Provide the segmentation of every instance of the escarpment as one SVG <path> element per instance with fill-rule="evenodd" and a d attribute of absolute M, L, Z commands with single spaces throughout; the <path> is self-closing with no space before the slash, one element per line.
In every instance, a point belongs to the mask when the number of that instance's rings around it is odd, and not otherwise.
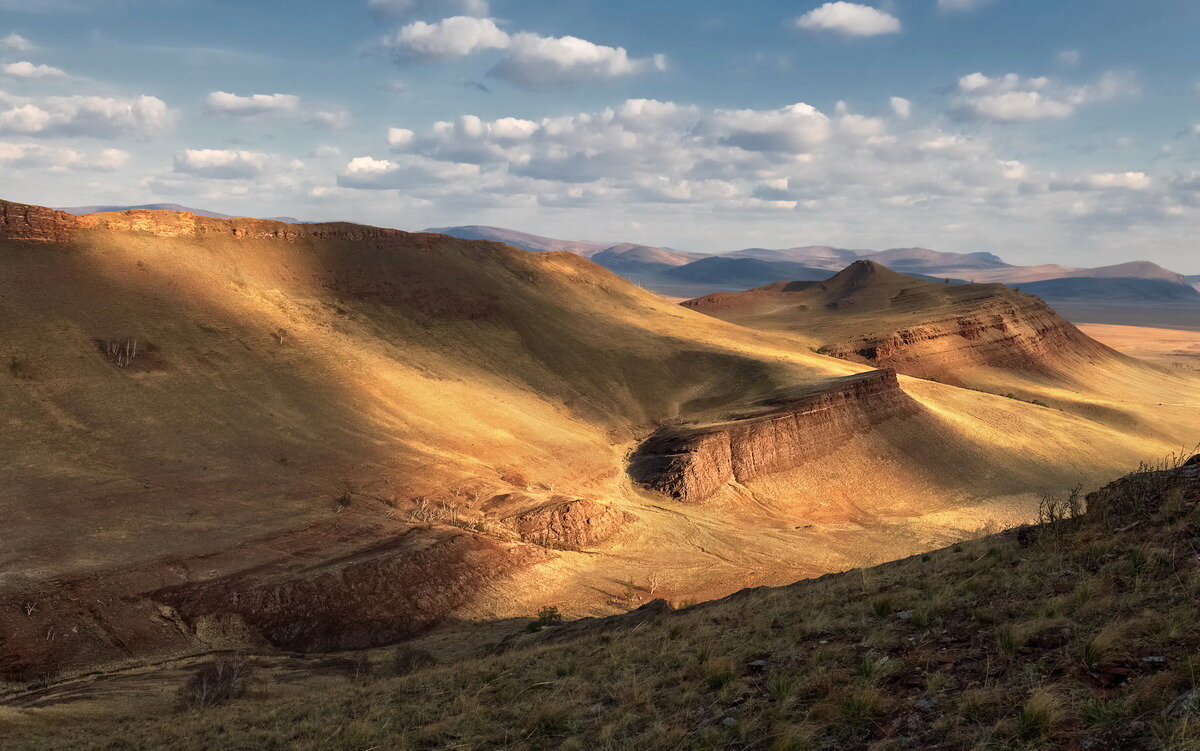
<path fill-rule="evenodd" d="M 828 455 L 847 442 L 886 421 L 914 416 L 921 410 L 918 404 L 901 390 L 894 370 L 880 370 L 839 379 L 821 391 L 800 395 L 784 395 L 760 404 L 760 412 L 707 426 L 669 426 L 659 429 L 639 446 L 631 460 L 628 474 L 641 486 L 684 502 L 701 502 L 732 481 L 742 483 L 777 472 L 799 468 L 807 462 Z"/>
<path fill-rule="evenodd" d="M 973 374 L 988 368 L 1029 375 L 1052 375 L 1069 378 L 1072 367 L 1124 357 L 1082 333 L 1038 298 L 997 284 L 960 284 L 938 283 L 899 274 L 871 261 L 858 261 L 824 282 L 781 282 L 742 292 L 709 295 L 682 303 L 686 308 L 757 329 L 794 332 L 815 339 L 820 353 L 927 379 L 935 379 L 955 385 L 968 385 Z"/>
<path fill-rule="evenodd" d="M 821 353 L 897 371 L 908 375 L 959 384 L 963 373 L 984 367 L 1039 373 L 1049 373 L 1077 363 L 1119 357 L 1118 353 L 1085 335 L 1034 296 L 998 295 L 992 298 L 981 300 L 960 314 L 945 318 L 934 317 L 927 321 L 888 332 L 874 333 L 826 344 L 819 349 Z"/>
<path fill-rule="evenodd" d="M 344 222 L 312 224 L 291 224 L 273 220 L 249 219 L 219 219 L 178 211 L 135 209 L 111 213 L 76 215 L 49 208 L 0 200 L 0 240 L 36 242 L 68 242 L 84 233 L 94 230 L 143 233 L 163 237 L 226 237 L 295 240 L 303 239 L 358 240 L 411 237 L 413 233 Z"/>

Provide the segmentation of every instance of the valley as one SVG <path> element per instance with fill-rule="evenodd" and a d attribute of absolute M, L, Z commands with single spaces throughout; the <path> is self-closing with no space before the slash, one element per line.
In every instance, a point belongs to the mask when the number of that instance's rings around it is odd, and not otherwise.
<path fill-rule="evenodd" d="M 419 636 L 443 624 L 526 616 L 551 603 L 571 617 L 620 612 L 649 594 L 678 601 L 716 598 L 749 586 L 779 584 L 911 555 L 1034 518 L 1040 493 L 1098 486 L 1132 464 L 1194 442 L 1200 380 L 1133 361 L 1084 335 L 1028 295 L 1003 291 L 1001 309 L 971 286 L 930 283 L 858 261 L 820 289 L 822 332 L 854 337 L 895 326 L 920 326 L 966 307 L 995 322 L 884 357 L 845 353 L 791 320 L 774 296 L 813 295 L 817 287 L 737 293 L 757 301 L 747 320 L 725 321 L 704 305 L 676 305 L 568 252 L 529 253 L 504 244 L 346 224 L 294 224 L 143 209 L 76 216 L 34 206 L 0 203 L 0 246 L 6 270 L 0 313 L 6 330 L 3 447 L 9 459 L 0 506 L 9 520 L 0 593 L 0 671 L 11 680 L 66 673 L 116 661 L 226 648 L 322 652 L 369 648 Z M 905 307 L 883 305 L 905 288 Z"/>

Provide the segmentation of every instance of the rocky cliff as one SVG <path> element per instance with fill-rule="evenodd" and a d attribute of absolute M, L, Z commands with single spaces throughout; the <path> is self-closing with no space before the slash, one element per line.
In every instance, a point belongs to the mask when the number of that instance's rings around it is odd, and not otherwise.
<path fill-rule="evenodd" d="M 1036 297 L 1014 293 L 985 297 L 972 301 L 956 314 L 948 317 L 933 316 L 928 320 L 891 331 L 877 332 L 830 343 L 820 348 L 821 353 L 894 370 L 912 376 L 937 379 L 954 384 L 960 383 L 962 374 L 983 367 L 1039 373 L 1049 373 L 1079 363 L 1119 356 L 1116 352 L 1085 335 Z"/>
<path fill-rule="evenodd" d="M 90 230 L 104 230 L 138 232 L 165 237 L 221 237 L 300 239 L 338 239 L 359 240 L 375 238 L 405 237 L 411 234 L 399 230 L 373 227 L 343 222 L 312 224 L 290 224 L 271 220 L 249 219 L 216 219 L 186 212 L 136 209 L 112 213 L 76 215 L 48 208 L 0 200 L 0 239 L 39 242 L 66 242 Z"/>
<path fill-rule="evenodd" d="M 766 475 L 803 466 L 807 461 L 829 454 L 853 438 L 884 422 L 917 414 L 920 406 L 900 389 L 895 371 L 882 370 L 840 379 L 818 392 L 792 396 L 784 395 L 761 405 L 761 413 L 706 426 L 670 426 L 660 429 L 640 445 L 631 460 L 629 473 L 637 484 L 684 502 L 703 501 L 730 481 L 745 482 Z"/>

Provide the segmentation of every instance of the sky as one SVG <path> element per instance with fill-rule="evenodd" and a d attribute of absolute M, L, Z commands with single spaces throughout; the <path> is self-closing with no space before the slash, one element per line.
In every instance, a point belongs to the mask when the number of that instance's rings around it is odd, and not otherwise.
<path fill-rule="evenodd" d="M 1091 266 L 1146 258 L 1183 273 L 1200 273 L 1200 8 L 1196 0 L 888 0 L 866 3 L 787 0 L 555 0 L 0 0 L 0 198 L 51 206 L 169 202 L 231 214 L 353 221 L 412 230 L 433 226 L 487 224 L 569 239 L 640 243 L 704 252 L 817 244 L 876 249 L 913 246 L 996 253 L 1012 263 Z"/>

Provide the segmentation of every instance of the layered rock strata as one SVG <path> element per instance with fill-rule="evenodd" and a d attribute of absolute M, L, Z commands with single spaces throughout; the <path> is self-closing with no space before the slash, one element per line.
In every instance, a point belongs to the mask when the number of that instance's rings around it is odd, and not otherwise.
<path fill-rule="evenodd" d="M 641 486 L 683 502 L 701 502 L 732 481 L 742 483 L 777 472 L 794 469 L 830 453 L 852 439 L 885 422 L 917 415 L 921 407 L 901 390 L 894 370 L 880 370 L 839 379 L 819 392 L 795 396 L 784 395 L 761 406 L 763 412 L 737 419 L 704 426 L 670 426 L 659 429 L 638 447 L 630 461 L 629 474 Z"/>

